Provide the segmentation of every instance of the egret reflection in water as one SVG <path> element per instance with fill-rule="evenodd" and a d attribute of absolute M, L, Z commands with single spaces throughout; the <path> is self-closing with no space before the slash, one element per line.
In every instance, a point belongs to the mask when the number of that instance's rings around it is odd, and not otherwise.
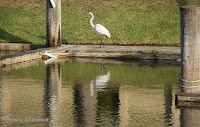
<path fill-rule="evenodd" d="M 106 87 L 107 83 L 110 79 L 110 72 L 107 72 L 107 74 L 101 75 L 94 77 L 94 78 L 90 83 L 90 96 L 93 96 L 94 94 L 94 89 L 95 87 L 96 91 L 100 91 L 104 89 Z"/>

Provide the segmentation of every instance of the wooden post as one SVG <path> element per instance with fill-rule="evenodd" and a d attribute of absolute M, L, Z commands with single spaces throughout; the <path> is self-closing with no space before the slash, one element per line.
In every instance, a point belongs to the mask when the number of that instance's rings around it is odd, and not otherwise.
<path fill-rule="evenodd" d="M 197 94 L 195 93 L 200 93 L 200 7 L 198 6 L 184 6 L 180 8 L 181 14 L 181 74 L 180 78 L 181 82 L 182 92 L 188 93 L 192 93 Z"/>
<path fill-rule="evenodd" d="M 46 42 L 48 47 L 54 47 L 61 46 L 61 0 L 47 0 L 46 17 L 47 27 L 46 31 L 47 29 L 46 36 Z"/>

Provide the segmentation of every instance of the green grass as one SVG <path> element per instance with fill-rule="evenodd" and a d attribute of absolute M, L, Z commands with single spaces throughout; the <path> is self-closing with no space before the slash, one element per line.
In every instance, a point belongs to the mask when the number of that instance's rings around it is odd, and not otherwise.
<path fill-rule="evenodd" d="M 1 12 L 0 13 L 2 14 L 0 17 L 1 20 L 0 25 L 0 41 L 15 42 L 20 42 L 39 43 L 45 43 L 46 26 L 45 24 L 46 20 L 44 16 L 45 16 L 45 7 L 33 8 L 30 9 L 26 7 L 19 7 L 15 8 L 11 7 L 0 7 Z"/>
<path fill-rule="evenodd" d="M 150 45 L 179 45 L 180 41 L 180 14 L 179 7 L 185 5 L 200 5 L 200 0 L 181 0 L 180 2 L 176 2 L 179 0 L 149 0 L 148 2 L 137 0 L 127 0 L 126 2 L 122 2 L 119 0 L 101 0 L 97 1 L 85 0 L 77 0 L 74 2 L 67 2 L 64 0 L 62 2 L 62 41 L 70 43 L 97 43 L 101 37 L 91 28 L 89 21 L 91 17 L 88 14 L 88 12 L 92 11 L 95 17 L 94 21 L 94 25 L 98 23 L 103 25 L 109 30 L 111 34 L 111 38 L 106 41 L 110 44 L 137 44 L 141 45 L 145 44 Z M 2 0 L 0 7 L 0 42 L 18 42 L 31 43 L 38 44 L 36 43 L 44 44 L 46 41 L 46 6 L 44 1 L 38 0 L 34 0 L 35 3 L 22 2 L 23 4 L 18 3 L 13 0 Z M 14 2 L 11 4 L 7 1 Z"/>

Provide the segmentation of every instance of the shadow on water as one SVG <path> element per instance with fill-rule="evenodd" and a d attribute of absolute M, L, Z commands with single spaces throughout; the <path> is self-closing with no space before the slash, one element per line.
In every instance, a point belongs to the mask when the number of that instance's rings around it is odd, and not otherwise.
<path fill-rule="evenodd" d="M 75 108 L 75 116 L 76 126 L 80 126 L 85 124 L 84 119 L 84 114 L 83 107 L 84 109 L 83 98 L 83 94 L 81 90 L 82 89 L 82 85 L 77 83 L 75 83 L 74 88 L 74 104 L 76 105 Z"/>
<path fill-rule="evenodd" d="M 17 41 L 18 42 L 31 44 L 32 43 L 28 41 L 16 36 L 11 34 L 4 30 L 5 29 L 0 28 L 0 39 L 5 40 L 9 42 L 16 42 Z"/>

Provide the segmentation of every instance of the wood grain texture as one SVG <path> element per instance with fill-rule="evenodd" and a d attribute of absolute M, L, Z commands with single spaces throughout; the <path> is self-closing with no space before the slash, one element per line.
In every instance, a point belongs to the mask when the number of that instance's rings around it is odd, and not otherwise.
<path fill-rule="evenodd" d="M 181 78 L 188 81 L 193 81 L 200 80 L 200 7 L 198 6 L 184 6 L 180 8 L 181 14 Z M 200 93 L 200 87 L 191 88 L 187 88 L 183 87 L 182 91 L 188 93 Z M 200 82 L 185 82 L 181 81 L 182 86 L 196 86 L 200 85 Z"/>
<path fill-rule="evenodd" d="M 46 14 L 47 12 L 46 17 L 47 15 L 46 20 L 47 24 L 46 24 L 47 26 L 46 39 L 47 43 L 46 41 L 48 47 L 54 47 L 61 46 L 61 0 L 54 0 L 56 6 L 57 7 L 53 8 L 50 2 L 50 0 L 47 0 L 47 7 Z"/>

